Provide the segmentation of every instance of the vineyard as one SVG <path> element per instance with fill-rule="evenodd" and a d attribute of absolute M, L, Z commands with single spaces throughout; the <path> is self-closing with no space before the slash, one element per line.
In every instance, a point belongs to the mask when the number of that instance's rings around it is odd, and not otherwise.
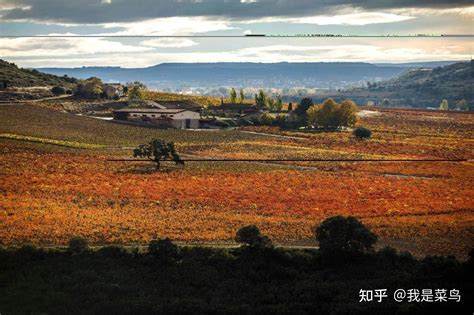
<path fill-rule="evenodd" d="M 143 244 L 156 237 L 167 237 L 184 242 L 230 243 L 238 227 L 254 223 L 276 243 L 286 245 L 314 245 L 312 227 L 327 217 L 340 214 L 357 216 L 381 237 L 381 243 L 418 254 L 454 254 L 463 258 L 474 245 L 474 206 L 472 188 L 474 165 L 473 161 L 457 162 L 383 162 L 361 163 L 335 162 L 262 163 L 214 162 L 188 163 L 185 169 L 167 167 L 163 172 L 153 172 L 153 166 L 146 163 L 127 163 L 109 162 L 113 158 L 130 158 L 132 146 L 157 138 L 174 141 L 184 157 L 205 158 L 262 158 L 391 159 L 472 159 L 474 150 L 474 114 L 423 112 L 397 110 L 381 111 L 376 115 L 363 117 L 359 123 L 372 129 L 374 133 L 370 141 L 355 140 L 349 132 L 320 132 L 284 131 L 271 127 L 247 127 L 243 130 L 209 131 L 160 130 L 115 124 L 95 119 L 71 115 L 32 106 L 19 106 L 0 107 L 0 242 L 6 245 L 29 243 L 48 245 L 64 244 L 73 236 L 83 236 L 95 244 Z"/>

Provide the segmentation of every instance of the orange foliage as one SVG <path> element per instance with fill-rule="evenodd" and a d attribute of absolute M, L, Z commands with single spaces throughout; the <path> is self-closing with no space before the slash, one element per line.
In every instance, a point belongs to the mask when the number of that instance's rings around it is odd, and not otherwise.
<path fill-rule="evenodd" d="M 236 230 L 246 224 L 255 224 L 276 241 L 282 243 L 307 243 L 312 241 L 311 227 L 327 217 L 340 214 L 357 216 L 374 228 L 389 243 L 394 240 L 410 238 L 413 232 L 425 237 L 436 235 L 442 238 L 449 234 L 451 244 L 441 244 L 447 251 L 455 238 L 464 240 L 455 247 L 460 251 L 472 244 L 472 232 L 465 234 L 474 221 L 472 192 L 466 181 L 473 179 L 472 164 L 462 166 L 462 177 L 450 178 L 404 178 L 373 175 L 356 169 L 334 172 L 323 170 L 275 170 L 240 172 L 216 170 L 204 171 L 189 166 L 187 170 L 141 174 L 136 168 L 106 162 L 106 156 L 98 156 L 58 152 L 39 152 L 15 149 L 17 145 L 6 144 L 8 154 L 0 155 L 3 172 L 0 182 L 2 197 L 0 201 L 0 240 L 6 244 L 29 242 L 48 244 L 64 244 L 72 235 L 81 235 L 96 243 L 143 243 L 156 236 L 168 236 L 180 241 L 231 241 Z M 424 228 L 441 222 L 446 226 L 430 230 Z M 415 220 L 415 224 L 399 224 L 408 218 Z M 443 251 L 437 247 L 434 252 Z"/>

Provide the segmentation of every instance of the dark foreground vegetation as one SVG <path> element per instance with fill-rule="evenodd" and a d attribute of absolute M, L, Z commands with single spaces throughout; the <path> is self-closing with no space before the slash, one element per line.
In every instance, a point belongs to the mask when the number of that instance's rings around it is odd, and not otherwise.
<path fill-rule="evenodd" d="M 378 238 L 354 218 L 333 217 L 327 220 L 314 231 L 320 243 L 320 250 L 292 250 L 273 247 L 270 240 L 261 234 L 256 226 L 248 226 L 238 231 L 235 240 L 243 244 L 240 248 L 226 249 L 195 247 L 178 247 L 168 239 L 150 241 L 148 251 L 111 246 L 93 250 L 88 247 L 87 241 L 79 238 L 72 239 L 67 249 L 46 250 L 28 246 L 17 249 L 1 249 L 0 254 L 0 313 L 5 314 L 153 314 L 163 313 L 198 314 L 202 313 L 357 314 L 412 314 L 471 314 L 472 306 L 474 256 L 463 264 L 451 257 L 427 257 L 419 261 L 407 253 L 398 253 L 389 247 L 375 252 L 372 247 Z M 441 302 L 394 302 L 393 295 L 395 289 L 436 289 L 459 290 L 461 298 L 459 302 L 452 300 Z M 387 289 L 388 297 L 381 302 L 359 302 L 361 290 Z"/>

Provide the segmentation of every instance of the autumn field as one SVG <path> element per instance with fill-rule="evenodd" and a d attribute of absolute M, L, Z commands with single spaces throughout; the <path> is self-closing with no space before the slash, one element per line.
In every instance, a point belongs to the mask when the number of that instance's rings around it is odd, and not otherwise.
<path fill-rule="evenodd" d="M 284 131 L 271 127 L 247 127 L 241 130 L 211 131 L 161 130 L 118 124 L 27 105 L 0 106 L 0 242 L 7 246 L 28 243 L 51 246 L 64 244 L 73 236 L 83 236 L 95 244 L 144 244 L 154 237 L 169 237 L 179 242 L 224 244 L 231 243 L 236 230 L 243 225 L 255 224 L 276 243 L 282 245 L 315 245 L 312 227 L 328 217 L 339 214 L 357 216 L 380 236 L 380 246 L 388 245 L 420 255 L 433 254 L 451 254 L 463 258 L 474 245 L 474 207 L 472 183 L 474 179 L 474 162 L 310 162 L 286 163 L 215 162 L 189 162 L 184 169 L 171 166 L 157 173 L 146 163 L 110 162 L 110 158 L 131 158 L 131 148 L 154 138 L 174 141 L 184 157 L 203 158 L 265 158 L 386 159 L 472 159 L 474 154 L 474 114 L 401 110 L 371 110 L 357 123 L 373 130 L 373 138 L 364 142 L 354 139 L 350 132 L 316 132 Z"/>

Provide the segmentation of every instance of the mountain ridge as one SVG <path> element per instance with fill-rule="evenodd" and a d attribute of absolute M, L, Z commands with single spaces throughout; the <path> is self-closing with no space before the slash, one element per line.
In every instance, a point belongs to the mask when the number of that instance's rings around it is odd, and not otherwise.
<path fill-rule="evenodd" d="M 399 75 L 405 70 L 414 66 L 399 64 L 378 64 L 363 62 L 305 62 L 293 63 L 287 62 L 271 63 L 231 62 L 217 62 L 215 63 L 164 63 L 142 68 L 102 67 L 52 68 L 38 68 L 37 70 L 57 75 L 67 75 L 84 79 L 93 76 L 97 76 L 107 82 L 119 82 L 124 83 L 132 81 L 141 81 L 152 88 L 176 91 L 184 87 L 207 88 L 231 87 L 286 88 L 303 87 L 328 89 L 333 88 L 346 88 L 352 86 L 360 86 L 367 81 L 376 81 L 387 80 Z M 441 62 L 434 63 L 430 62 L 423 64 L 427 67 L 433 67 Z"/>

